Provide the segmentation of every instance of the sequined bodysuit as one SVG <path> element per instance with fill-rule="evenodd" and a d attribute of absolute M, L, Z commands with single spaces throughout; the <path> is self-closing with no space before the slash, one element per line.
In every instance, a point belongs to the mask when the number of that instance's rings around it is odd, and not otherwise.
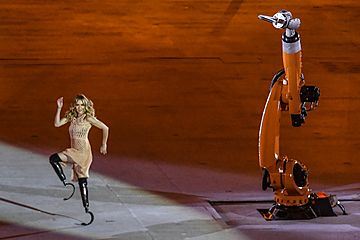
<path fill-rule="evenodd" d="M 76 181 L 80 178 L 89 178 L 89 170 L 92 160 L 92 153 L 90 143 L 88 139 L 88 134 L 92 125 L 85 119 L 74 119 L 70 124 L 69 128 L 69 132 L 71 144 L 71 148 L 68 148 L 61 153 L 67 156 L 67 160 L 65 163 L 72 163 L 72 180 Z"/>

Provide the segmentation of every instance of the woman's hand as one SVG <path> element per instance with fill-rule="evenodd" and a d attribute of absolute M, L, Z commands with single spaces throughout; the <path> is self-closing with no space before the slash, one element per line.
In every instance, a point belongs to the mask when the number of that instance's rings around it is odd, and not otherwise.
<path fill-rule="evenodd" d="M 100 148 L 100 153 L 104 155 L 107 153 L 107 145 L 106 144 L 102 144 L 102 146 Z"/>
<path fill-rule="evenodd" d="M 57 99 L 57 105 L 60 110 L 63 106 L 63 97 L 61 97 Z"/>

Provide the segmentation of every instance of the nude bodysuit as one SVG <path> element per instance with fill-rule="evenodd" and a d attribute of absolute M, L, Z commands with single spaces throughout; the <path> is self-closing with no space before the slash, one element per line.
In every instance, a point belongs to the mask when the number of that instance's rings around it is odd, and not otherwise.
<path fill-rule="evenodd" d="M 61 153 L 67 156 L 67 161 L 64 163 L 69 163 L 73 165 L 72 168 L 72 181 L 78 181 L 78 178 L 89 178 L 89 170 L 92 160 L 92 153 L 90 143 L 88 139 L 88 135 L 91 125 L 86 119 L 74 119 L 71 123 L 69 127 L 69 132 L 71 143 L 71 148 L 68 148 Z"/>

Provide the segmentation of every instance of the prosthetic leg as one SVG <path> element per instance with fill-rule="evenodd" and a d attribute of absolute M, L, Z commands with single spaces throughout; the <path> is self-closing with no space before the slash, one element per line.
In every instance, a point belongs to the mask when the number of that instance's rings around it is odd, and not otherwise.
<path fill-rule="evenodd" d="M 88 192 L 87 183 L 87 178 L 80 178 L 78 179 L 79 187 L 80 191 L 83 205 L 84 208 L 86 213 L 90 214 L 91 218 L 91 220 L 87 223 L 82 223 L 82 225 L 88 225 L 92 223 L 94 219 L 94 216 L 92 212 L 88 210 L 89 206 Z"/>
<path fill-rule="evenodd" d="M 56 152 L 55 154 L 51 155 L 49 159 L 50 164 L 51 164 L 55 171 L 55 172 L 66 188 L 66 186 L 71 186 L 72 188 L 72 192 L 70 196 L 66 198 L 63 198 L 64 201 L 68 200 L 73 196 L 75 192 L 75 188 L 74 184 L 70 183 L 68 183 L 64 180 L 66 180 L 66 177 L 60 164 L 62 161 Z"/>

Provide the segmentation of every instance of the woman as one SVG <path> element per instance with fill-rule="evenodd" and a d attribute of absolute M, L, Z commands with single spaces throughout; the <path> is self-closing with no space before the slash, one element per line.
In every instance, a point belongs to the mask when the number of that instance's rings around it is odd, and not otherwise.
<path fill-rule="evenodd" d="M 89 206 L 87 183 L 87 179 L 89 176 L 89 170 L 92 160 L 92 156 L 91 147 L 88 138 L 89 131 L 92 125 L 102 130 L 102 144 L 100 148 L 100 153 L 105 154 L 107 153 L 107 141 L 109 128 L 102 122 L 95 117 L 95 112 L 92 101 L 82 94 L 78 94 L 75 98 L 69 109 L 65 114 L 65 117 L 61 118 L 60 117 L 61 110 L 63 106 L 63 97 L 57 98 L 57 110 L 54 122 L 55 127 L 60 127 L 70 122 L 69 131 L 71 143 L 71 148 L 66 149 L 62 152 L 56 153 L 50 156 L 50 163 L 58 176 L 65 186 L 70 184 L 75 191 L 75 186 L 71 183 L 66 183 L 66 178 L 62 168 L 67 164 L 72 164 L 72 181 L 78 181 L 83 204 L 86 213 L 90 214 L 92 218 L 88 225 L 93 221 L 93 214 L 88 210 Z M 70 197 L 63 199 L 67 200 L 71 198 L 74 192 L 74 190 Z"/>

